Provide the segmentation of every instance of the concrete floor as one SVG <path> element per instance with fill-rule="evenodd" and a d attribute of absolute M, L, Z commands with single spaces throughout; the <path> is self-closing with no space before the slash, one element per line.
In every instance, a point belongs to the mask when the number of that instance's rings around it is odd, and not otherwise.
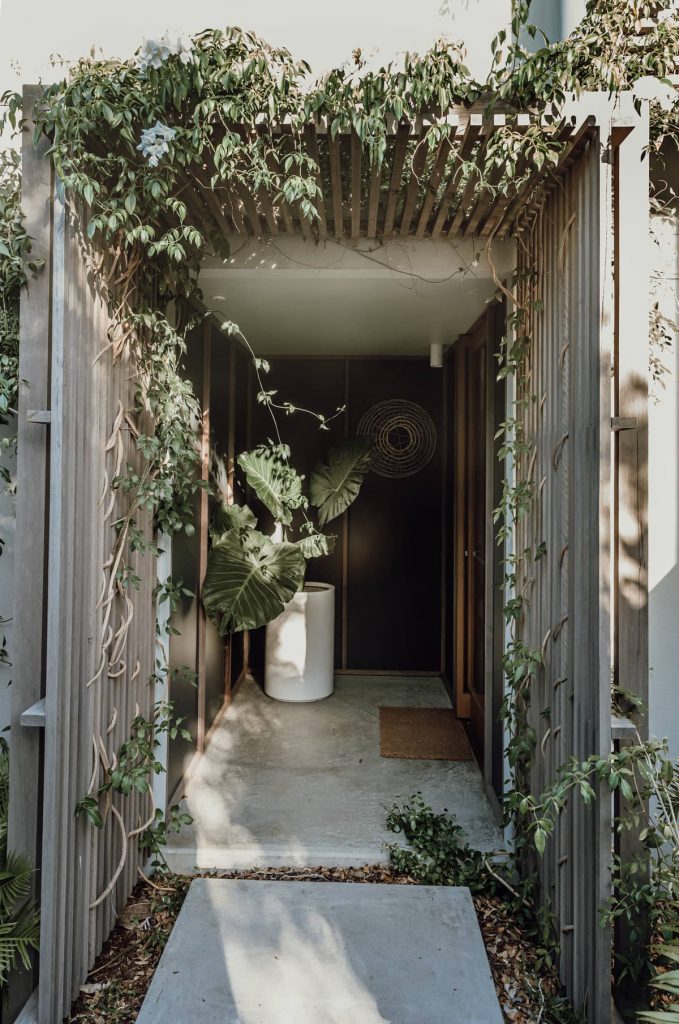
<path fill-rule="evenodd" d="M 192 884 L 147 993 L 136 1024 L 166 1024 L 169 1020 L 200 1024 L 501 1024 L 502 1018 L 472 901 L 468 889 L 418 886 L 196 879 Z"/>
<path fill-rule="evenodd" d="M 384 843 L 395 838 L 384 827 L 385 809 L 400 797 L 405 799 L 419 790 L 434 810 L 453 810 L 473 846 L 486 850 L 497 849 L 503 841 L 485 792 L 484 782 L 475 762 L 386 759 L 380 756 L 378 706 L 450 706 L 442 681 L 429 678 L 367 677 L 339 677 L 332 697 L 312 704 L 285 704 L 267 698 L 254 680 L 245 680 L 188 785 L 184 804 L 195 821 L 171 839 L 166 858 L 174 871 L 284 865 L 341 866 L 386 862 Z"/>

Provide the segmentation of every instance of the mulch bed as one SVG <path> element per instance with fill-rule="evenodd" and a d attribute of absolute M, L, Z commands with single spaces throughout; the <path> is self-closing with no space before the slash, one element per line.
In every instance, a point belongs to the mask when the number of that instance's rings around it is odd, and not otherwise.
<path fill-rule="evenodd" d="M 134 1024 L 155 969 L 191 881 L 191 877 L 171 875 L 159 878 L 151 883 L 140 881 L 98 958 L 68 1018 L 69 1024 Z M 544 1012 L 547 995 L 559 991 L 556 973 L 539 968 L 539 952 L 512 919 L 511 913 L 501 899 L 476 896 L 474 901 L 496 988 L 506 1021 L 512 1024 L 546 1024 L 554 1018 Z M 417 884 L 410 876 L 398 875 L 383 866 L 366 866 L 359 868 L 288 868 L 206 873 L 207 877 L 260 879 L 381 883 L 390 884 Z"/>

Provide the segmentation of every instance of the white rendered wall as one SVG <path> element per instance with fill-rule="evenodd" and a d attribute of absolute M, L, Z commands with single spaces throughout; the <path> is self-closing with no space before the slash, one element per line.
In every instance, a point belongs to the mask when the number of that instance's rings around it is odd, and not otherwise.
<path fill-rule="evenodd" d="M 316 74 L 351 59 L 352 51 L 359 46 L 367 56 L 379 49 L 379 60 L 388 60 L 400 51 L 426 49 L 442 34 L 466 42 L 471 70 L 480 77 L 488 70 L 491 38 L 510 20 L 510 0 L 423 0 L 415 6 L 408 0 L 347 0 L 334 4 L 321 0 L 290 0 L 286 5 L 277 0 L 231 0 L 227 5 L 219 0 L 195 0 L 190 5 L 181 0 L 119 0 L 115 3 L 93 3 L 89 0 L 62 0 L 58 4 L 40 0 L 0 0 L 0 92 L 7 87 L 17 88 L 20 82 L 51 81 L 62 74 L 49 63 L 52 54 L 70 61 L 90 53 L 91 47 L 107 56 L 130 56 L 144 37 L 156 37 L 166 30 L 188 32 L 234 25 L 253 30 L 274 44 L 286 46 L 297 56 L 307 59 Z"/>
<path fill-rule="evenodd" d="M 664 355 L 662 360 L 666 369 L 663 377 L 664 387 L 656 387 L 649 405 L 649 722 L 651 733 L 659 738 L 668 737 L 674 756 L 679 756 L 679 363 L 678 340 L 675 336 L 674 345 Z M 652 247 L 654 290 L 663 313 L 676 323 L 679 317 L 679 217 L 654 219 L 654 243 Z M 679 179 L 679 160 L 673 155 L 665 177 L 674 182 L 675 192 Z"/>

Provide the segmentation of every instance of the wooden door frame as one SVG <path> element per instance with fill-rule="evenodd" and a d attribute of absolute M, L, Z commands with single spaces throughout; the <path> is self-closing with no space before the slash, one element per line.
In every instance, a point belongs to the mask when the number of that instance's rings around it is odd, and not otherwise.
<path fill-rule="evenodd" d="M 465 582 L 469 560 L 465 558 L 465 509 L 468 495 L 464 474 L 470 425 L 468 421 L 469 409 L 465 382 L 468 351 L 481 346 L 485 348 L 486 370 L 485 395 L 486 417 L 483 425 L 485 448 L 485 543 L 484 688 L 485 698 L 484 721 L 484 774 L 488 783 L 492 781 L 493 758 L 498 756 L 496 730 L 498 678 L 501 686 L 501 666 L 498 652 L 501 648 L 502 633 L 498 634 L 498 626 L 502 624 L 501 562 L 495 536 L 493 512 L 498 502 L 498 488 L 501 484 L 501 467 L 497 459 L 497 444 L 495 438 L 497 423 L 502 407 L 502 384 L 497 379 L 495 354 L 504 323 L 504 307 L 498 303 L 488 308 L 464 335 L 460 335 L 454 346 L 454 499 L 454 685 L 456 710 L 459 717 L 471 718 L 472 695 L 467 685 L 465 659 L 465 643 L 471 609 L 466 605 Z"/>
<path fill-rule="evenodd" d="M 467 563 L 465 556 L 465 517 L 466 489 L 464 483 L 464 469 L 466 462 L 466 453 L 468 406 L 465 384 L 466 375 L 467 355 L 473 334 L 473 328 L 468 334 L 460 335 L 455 343 L 454 354 L 454 481 L 453 485 L 454 499 L 454 653 L 454 685 L 456 714 L 462 718 L 471 718 L 471 694 L 466 685 L 465 662 L 465 639 L 468 611 L 465 593 L 465 582 Z"/>
<path fill-rule="evenodd" d="M 466 386 L 466 369 L 470 350 L 487 345 L 486 312 L 467 333 L 459 336 L 455 344 L 455 360 L 454 369 L 455 391 L 454 425 L 455 441 L 454 482 L 454 594 L 454 668 L 455 702 L 457 715 L 462 718 L 471 718 L 472 693 L 468 685 L 466 673 L 467 661 L 466 654 L 472 611 L 467 602 L 466 587 L 470 561 L 465 554 L 466 530 L 466 510 L 468 499 L 468 490 L 466 478 L 466 466 L 470 433 L 468 396 Z"/>

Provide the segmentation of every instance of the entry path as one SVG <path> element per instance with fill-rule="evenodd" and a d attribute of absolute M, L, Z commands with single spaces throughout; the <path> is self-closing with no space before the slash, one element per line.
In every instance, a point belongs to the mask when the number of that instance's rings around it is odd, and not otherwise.
<path fill-rule="evenodd" d="M 469 890 L 464 888 L 346 883 L 258 881 L 197 878 L 193 881 L 138 1017 L 138 1024 L 167 1024 L 168 1020 L 201 1024 L 502 1024 L 502 1017 Z"/>
<path fill-rule="evenodd" d="M 190 873 L 195 869 L 244 869 L 259 866 L 346 866 L 389 861 L 383 845 L 396 837 L 386 829 L 386 807 L 419 791 L 435 811 L 451 810 L 466 833 L 471 846 L 486 851 L 502 847 L 502 837 L 489 804 L 482 775 L 474 761 L 409 760 L 380 757 L 379 706 L 451 707 L 440 679 L 339 676 L 332 697 L 312 704 L 285 704 L 266 697 L 253 679 L 246 680 L 219 726 L 188 785 L 184 807 L 193 816 L 193 823 L 170 837 L 166 857 L 173 871 Z"/>

